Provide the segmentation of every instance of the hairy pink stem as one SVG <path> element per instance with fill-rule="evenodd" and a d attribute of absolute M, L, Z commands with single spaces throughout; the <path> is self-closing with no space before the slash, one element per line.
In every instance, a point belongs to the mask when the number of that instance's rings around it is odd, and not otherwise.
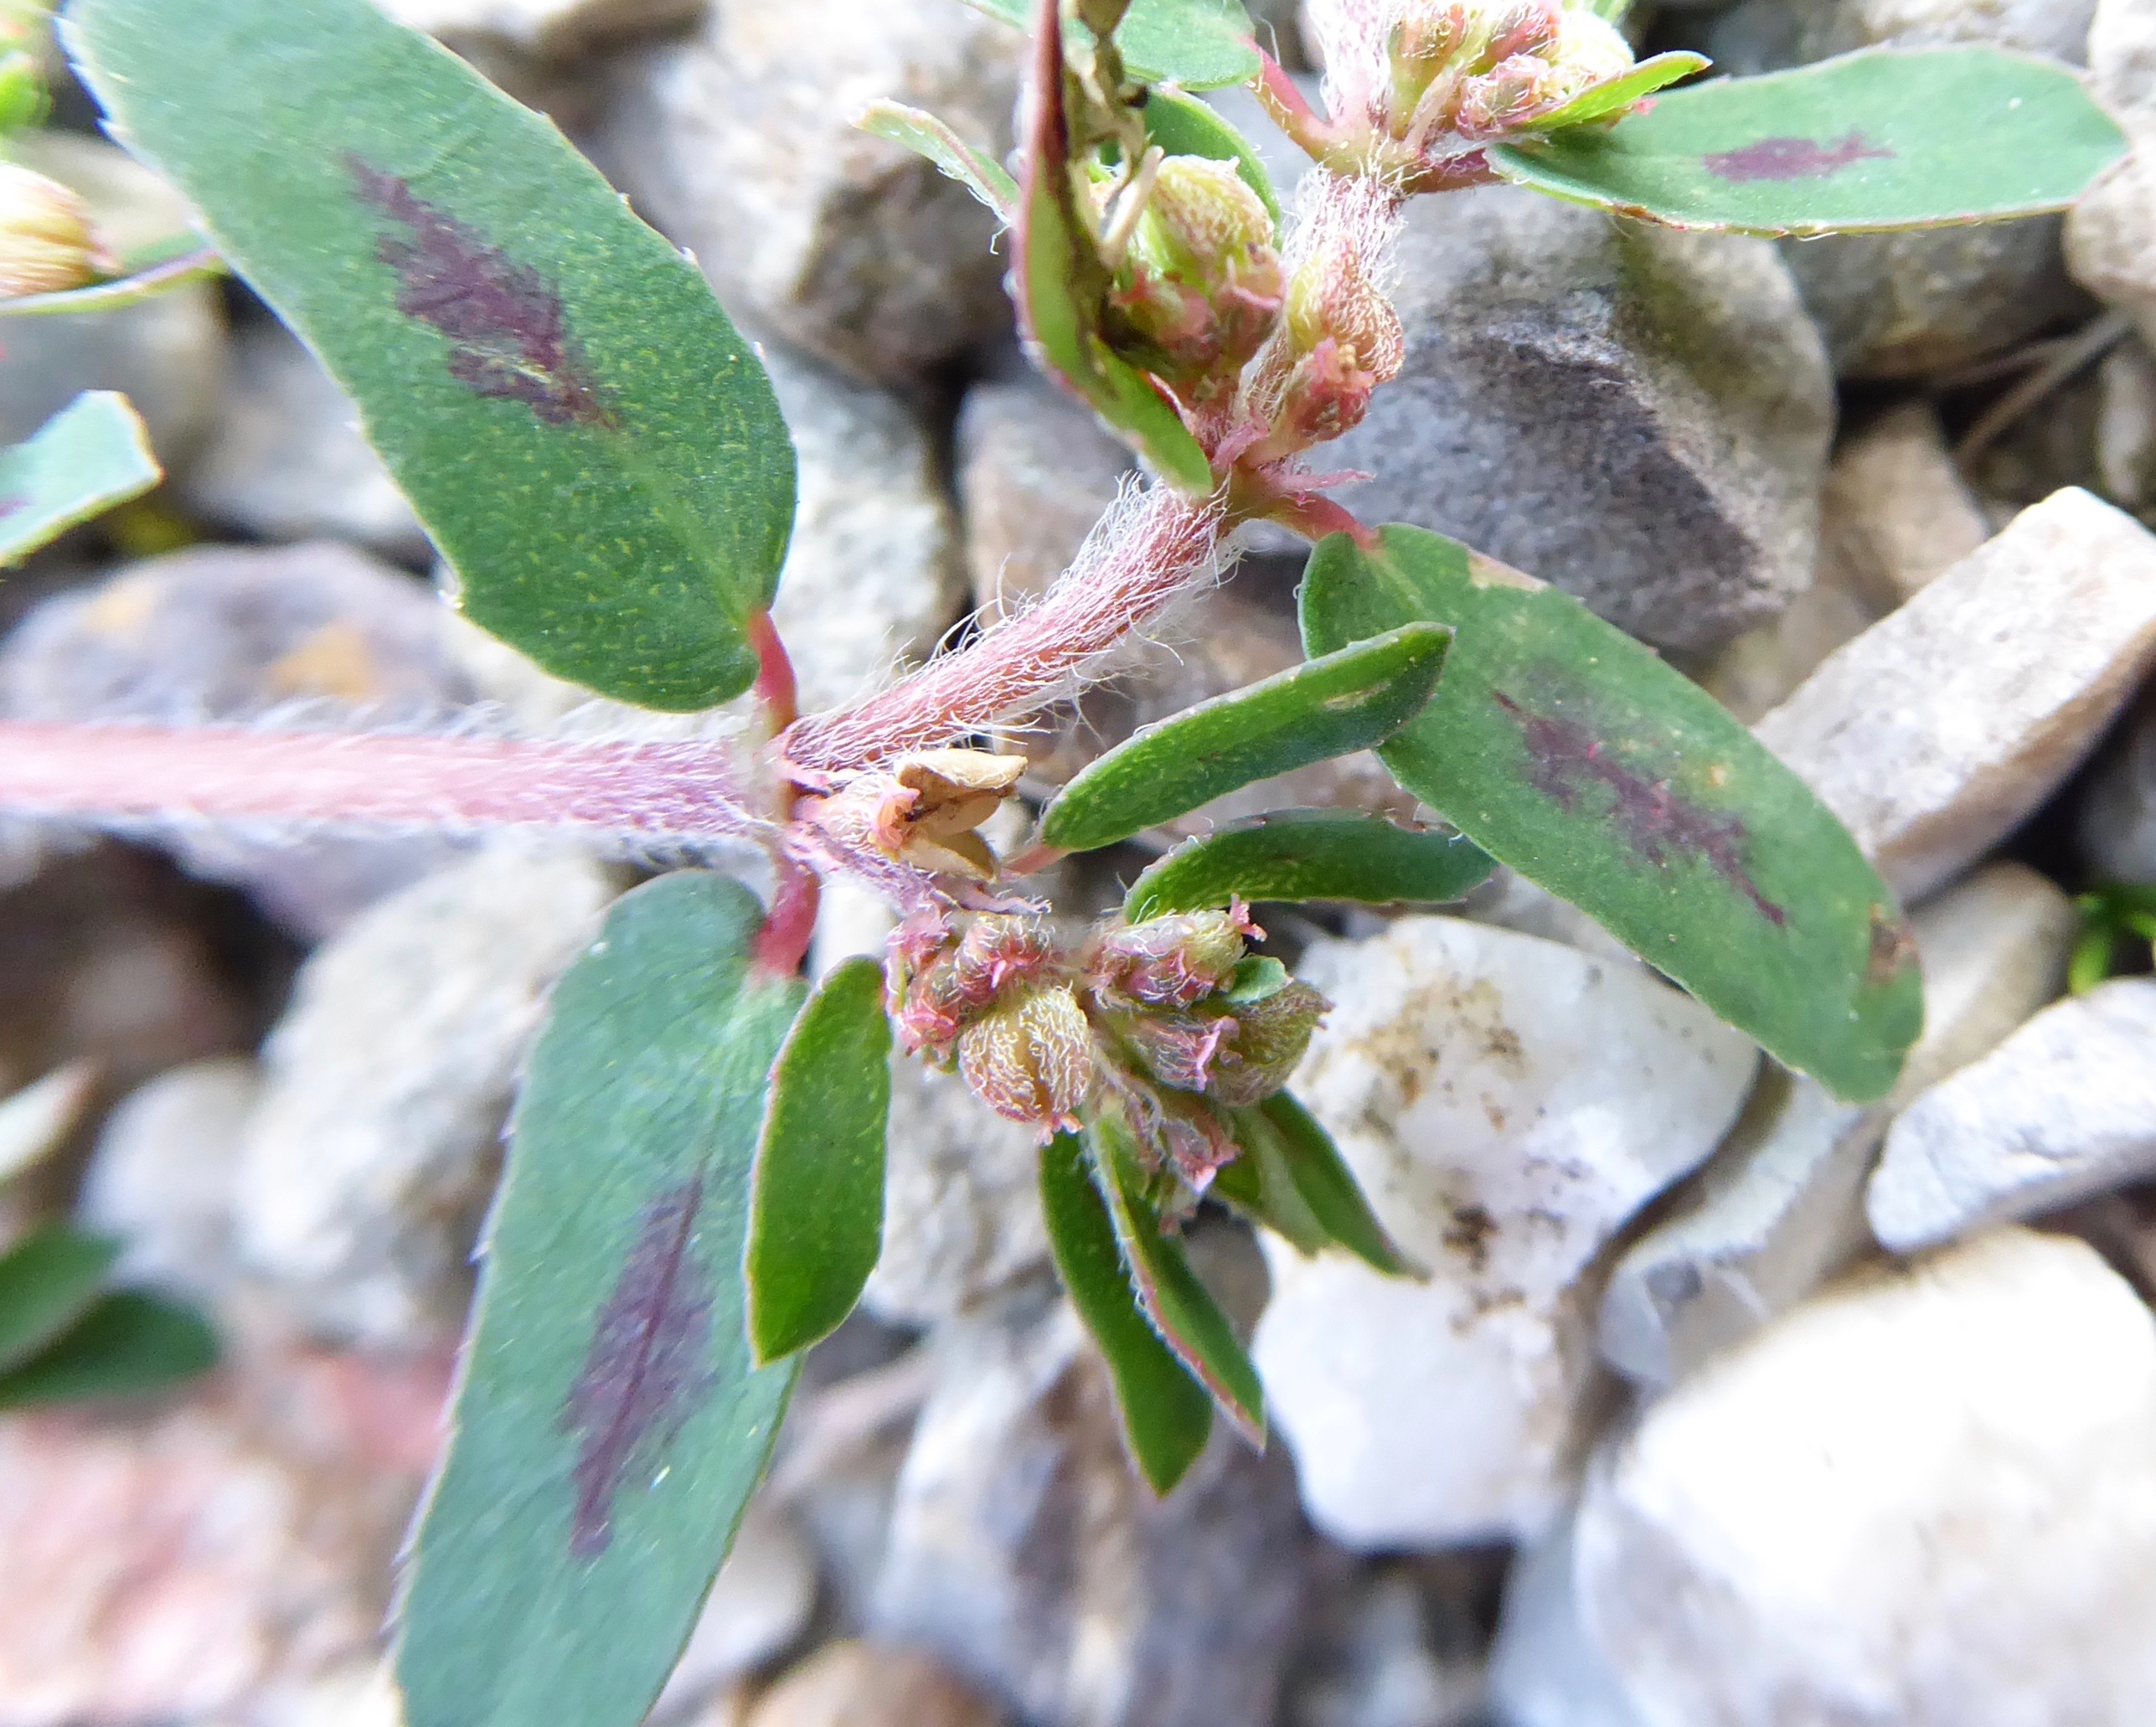
<path fill-rule="evenodd" d="M 739 802 L 724 747 L 705 743 L 569 743 L 413 735 L 250 731 L 229 729 L 0 722 L 0 806 L 18 812 L 95 819 L 214 819 L 434 829 L 536 827 L 595 833 L 634 843 L 695 843 L 770 831 Z"/>
<path fill-rule="evenodd" d="M 894 687 L 850 709 L 797 723 L 782 739 L 788 763 L 811 775 L 840 774 L 1024 718 L 1072 691 L 1081 669 L 1117 647 L 1210 573 L 1229 518 L 1217 503 L 1156 487 L 1106 518 L 1071 567 L 1035 606 Z"/>

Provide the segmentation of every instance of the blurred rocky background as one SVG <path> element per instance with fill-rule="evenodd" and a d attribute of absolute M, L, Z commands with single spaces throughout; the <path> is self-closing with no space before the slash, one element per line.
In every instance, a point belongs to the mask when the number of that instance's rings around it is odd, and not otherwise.
<path fill-rule="evenodd" d="M 813 1356 L 777 1460 L 658 1719 L 717 1727 L 2147 1727 L 2156 1710 L 2156 1002 L 2145 944 L 2099 987 L 2066 993 L 2078 894 L 2156 873 L 2156 0 L 1649 0 L 1633 29 L 1750 72 L 1878 44 L 1988 41 L 2083 65 L 2141 152 L 2064 221 L 1792 244 L 1660 232 L 1498 188 L 1417 204 L 1404 246 L 1407 371 L 1340 452 L 1360 513 L 1442 528 L 1562 584 L 1705 683 L 1840 812 L 1912 907 L 1929 985 L 1929 1029 L 1891 1099 L 1852 1109 L 1775 1066 L 1571 910 L 1504 877 L 1446 916 L 1261 915 L 1290 957 L 1339 1003 L 1299 1080 L 1430 1280 L 1394 1282 L 1203 1219 L 1196 1250 L 1265 1371 L 1277 1438 L 1262 1457 L 1224 1436 L 1175 1496 L 1153 1502 L 1120 1454 L 1107 1381 L 1049 1276 L 1025 1137 L 916 1068 L 897 1075 L 886 1255 L 862 1312 Z M 396 1727 L 379 1663 L 394 1553 L 431 1459 L 514 1075 L 550 986 L 632 874 L 573 848 L 176 832 L 128 842 L 15 823 L 0 830 L 0 1098 L 8 1224 L 68 1213 L 127 1239 L 127 1275 L 186 1292 L 217 1316 L 226 1364 L 199 1390 L 147 1406 L 0 1416 L 0 1727 Z M 561 124 L 705 272 L 770 360 L 802 456 L 801 512 L 779 611 L 812 702 L 840 701 L 1045 585 L 1127 475 L 1127 458 L 1017 353 L 994 223 L 957 187 L 846 122 L 872 96 L 928 106 L 998 155 L 1009 148 L 1018 38 L 946 0 L 385 0 Z M 113 317 L 10 323 L 0 357 L 0 439 L 16 440 L 84 387 L 123 389 L 145 412 L 170 483 L 0 579 L 0 710 L 14 716 L 430 724 L 485 701 L 531 729 L 591 722 L 577 701 L 437 604 L 427 540 L 312 359 L 241 288 L 203 285 Z M 1297 553 L 1271 541 L 1078 708 L 1022 740 L 1044 791 L 1137 725 L 1292 662 Z M 168 194 L 95 137 L 87 103 L 67 94 L 41 166 L 168 224 Z M 1411 807 L 1370 762 L 1348 760 L 1246 800 Z M 819 962 L 879 943 L 882 914 L 842 891 L 826 909 Z M 1105 905 L 1145 855 L 1132 847 L 1060 877 L 1070 905 Z M 1286 61 L 1306 72 L 1292 4 L 1260 8 Z"/>

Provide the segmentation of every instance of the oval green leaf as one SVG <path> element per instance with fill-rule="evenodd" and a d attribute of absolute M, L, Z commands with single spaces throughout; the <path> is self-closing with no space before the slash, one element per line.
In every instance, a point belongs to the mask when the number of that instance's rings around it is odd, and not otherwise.
<path fill-rule="evenodd" d="M 1426 623 L 1410 623 L 1374 641 L 1360 642 L 1188 710 L 1139 732 L 1087 766 L 1063 789 L 1042 815 L 1042 837 L 1047 843 L 1069 852 L 1101 848 L 1183 814 L 1240 786 L 1305 766 L 1375 745 L 1403 726 L 1429 701 L 1445 662 L 1451 632 Z"/>
<path fill-rule="evenodd" d="M 1423 617 L 1453 625 L 1458 643 L 1437 694 L 1379 754 L 1399 781 L 1493 856 L 1582 910 L 1787 1065 L 1813 1074 L 1844 1099 L 1869 1101 L 1889 1090 L 1922 1022 L 1921 989 L 1913 943 L 1896 901 L 1847 833 L 1802 782 L 1710 696 L 1574 600 L 1421 529 L 1393 525 L 1372 554 L 1344 535 L 1330 536 L 1314 551 L 1302 591 L 1302 632 L 1312 651 L 1331 649 Z"/>
<path fill-rule="evenodd" d="M 756 1163 L 746 1263 L 750 1336 L 759 1361 L 771 1362 L 804 1349 L 835 1329 L 852 1311 L 879 1255 L 885 1196 L 886 1127 L 890 1108 L 891 1028 L 885 1010 L 883 969 L 876 960 L 857 956 L 838 965 L 818 983 L 792 1030 L 772 1070 L 771 1095 Z"/>
<path fill-rule="evenodd" d="M 966 187 L 977 198 L 1007 222 L 1013 217 L 1019 194 L 1017 183 L 999 162 L 964 142 L 947 123 L 927 112 L 890 101 L 879 101 L 866 106 L 853 122 L 858 128 L 896 143 L 928 161 L 946 177 Z"/>
<path fill-rule="evenodd" d="M 1924 49 L 1875 49 L 1758 78 L 1716 80 L 1658 97 L 1650 111 L 1627 117 L 1607 131 L 1572 129 L 1537 143 L 1491 147 L 1488 160 L 1502 177 L 1566 199 L 1674 226 L 1777 235 L 1893 229 L 2005 219 L 2065 209 L 2127 151 L 2126 137 L 2065 65 L 1983 46 Z"/>
<path fill-rule="evenodd" d="M 1042 1148 L 1039 1184 L 1050 1247 L 1065 1288 L 1108 1364 L 1128 1448 L 1154 1492 L 1164 1496 L 1177 1485 L 1204 1449 L 1212 1425 L 1212 1398 L 1159 1338 L 1133 1294 L 1108 1210 L 1096 1185 L 1089 1157 L 1077 1137 L 1061 1134 Z"/>
<path fill-rule="evenodd" d="M 40 1354 L 0 1378 L 0 1410 L 140 1395 L 171 1389 L 206 1372 L 216 1364 L 219 1350 L 215 1333 L 201 1316 L 186 1306 L 142 1291 L 119 1291 L 98 1299 L 67 1332 Z"/>
<path fill-rule="evenodd" d="M 1153 91 L 1141 115 L 1150 141 L 1168 155 L 1195 156 L 1235 163 L 1242 179 L 1256 192 L 1273 219 L 1277 235 L 1284 233 L 1285 218 L 1277 190 L 1255 147 L 1235 126 L 1205 102 L 1170 88 Z"/>
<path fill-rule="evenodd" d="M 124 397 L 107 391 L 81 394 L 25 442 L 0 452 L 0 567 L 15 562 L 72 527 L 153 487 L 162 478 L 142 424 Z"/>
<path fill-rule="evenodd" d="M 16 1368 L 45 1349 L 84 1316 L 95 1302 L 121 1247 L 118 1241 L 55 1224 L 34 1229 L 0 1257 L 0 1374 Z"/>
<path fill-rule="evenodd" d="M 1246 1439 L 1261 1448 L 1266 1435 L 1262 1386 L 1232 1326 L 1189 1263 L 1179 1235 L 1168 1232 L 1148 1197 L 1136 1144 L 1127 1124 L 1112 1110 L 1103 1111 L 1086 1129 L 1086 1136 L 1132 1294 L 1158 1337 Z"/>
<path fill-rule="evenodd" d="M 370 0 L 71 0 L 63 34 L 119 141 L 178 186 L 200 210 L 221 253 L 313 348 L 360 407 L 369 434 L 460 579 L 464 611 L 551 671 L 615 698 L 661 709 L 699 709 L 743 692 L 757 673 L 746 629 L 770 603 L 794 513 L 792 451 L 765 373 L 692 264 L 641 221 L 549 121 L 517 105 L 426 36 L 391 22 Z"/>
<path fill-rule="evenodd" d="M 1440 904 L 1458 899 L 1488 876 L 1496 862 L 1458 833 L 1402 829 L 1377 814 L 1311 808 L 1277 812 L 1231 824 L 1176 848 L 1142 872 L 1126 894 L 1122 915 L 1132 924 L 1174 913 L 1224 907 L 1232 900 L 1288 902 L 1333 900 L 1373 904 Z"/>
<path fill-rule="evenodd" d="M 409 1727 L 637 1727 L 668 1676 L 766 1462 L 797 1370 L 795 1360 L 758 1368 L 747 1337 L 743 1275 L 753 1168 L 771 1070 L 804 994 L 799 981 L 765 973 L 750 959 L 761 909 L 739 884 L 706 873 L 660 877 L 616 903 L 596 942 L 559 983 L 513 1115 L 507 1169 L 485 1245 L 481 1285 L 449 1451 L 415 1539 L 415 1561 L 400 1604 L 397 1666 Z"/>
<path fill-rule="evenodd" d="M 1130 76 L 1143 81 L 1172 81 L 1192 90 L 1246 83 L 1258 75 L 1261 63 L 1250 18 L 1237 0 L 1134 0 L 1114 34 Z M 1032 0 L 967 0 L 976 9 L 1024 30 L 1033 27 L 1036 8 Z"/>

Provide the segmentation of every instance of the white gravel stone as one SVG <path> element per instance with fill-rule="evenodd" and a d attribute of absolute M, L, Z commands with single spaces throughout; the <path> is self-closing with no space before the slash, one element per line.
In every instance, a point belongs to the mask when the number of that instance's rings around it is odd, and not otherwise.
<path fill-rule="evenodd" d="M 2113 980 L 2040 1013 L 1988 1057 L 1939 1083 L 1916 1100 L 1895 1124 L 1867 1193 L 1866 1209 L 1875 1235 L 1889 1248 L 1903 1252 L 1952 1239 L 1994 1222 L 2026 1218 L 2156 1173 L 2156 979 L 2130 977 Z"/>
<path fill-rule="evenodd" d="M 1940 885 L 2005 835 L 2079 765 L 2156 657 L 2156 535 L 2081 489 L 2070 487 L 2020 513 L 2003 532 L 1829 658 L 1788 699 L 1758 722 L 1756 735 L 1797 771 L 1848 826 L 1896 891 L 1912 900 Z"/>
<path fill-rule="evenodd" d="M 1581 1621 L 1645 1727 L 2117 1727 L 2156 1719 L 2156 1320 L 2085 1244 L 2009 1230 L 1905 1269 L 1873 1269 L 1828 1290 L 1650 1408 L 1635 1432 L 1592 1471 L 1575 1534 Z"/>
<path fill-rule="evenodd" d="M 2126 127 L 2135 148 L 2125 164 L 2086 194 L 2066 218 L 2065 242 L 2068 269 L 2086 288 L 2135 317 L 2145 340 L 2156 346 L 2156 0 L 2099 0 L 2087 42 L 2092 91 Z"/>
<path fill-rule="evenodd" d="M 1892 409 L 1842 444 L 1829 467 L 1823 503 L 1823 535 L 1831 541 L 1854 580 L 1885 610 L 1906 601 L 1990 537 L 1983 509 L 1952 460 L 1937 413 L 1929 404 L 1915 400 Z"/>
<path fill-rule="evenodd" d="M 1380 1216 L 1409 1255 L 1432 1271 L 1428 1282 L 1385 1278 L 1340 1255 L 1306 1260 L 1267 1239 L 1275 1290 L 1254 1343 L 1277 1424 L 1297 1457 L 1305 1503 L 1321 1528 L 1352 1546 L 1418 1544 L 1532 1534 L 1561 1503 L 1591 1364 L 1580 1277 L 1596 1252 L 1639 1204 L 1704 1158 L 1736 1116 L 1756 1063 L 1751 1044 L 1648 972 L 1507 931 L 1445 918 L 1409 917 L 1367 941 L 1314 944 L 1301 971 L 1337 1003 L 1297 1077 L 1297 1090 L 1332 1131 Z"/>

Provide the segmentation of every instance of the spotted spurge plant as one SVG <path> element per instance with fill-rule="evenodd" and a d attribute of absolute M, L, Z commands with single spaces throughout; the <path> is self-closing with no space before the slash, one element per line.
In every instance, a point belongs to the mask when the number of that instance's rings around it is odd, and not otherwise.
<path fill-rule="evenodd" d="M 556 991 L 517 1106 L 446 1459 L 416 1534 L 400 1606 L 398 1669 L 411 1727 L 635 1723 L 658 1693 L 768 1458 L 803 1352 L 848 1314 L 879 1255 L 890 1047 L 960 1073 L 986 1106 L 1034 1130 L 1055 1260 L 1111 1367 L 1134 1459 L 1157 1490 L 1171 1489 L 1221 1416 L 1261 1442 L 1263 1389 L 1180 1245 L 1196 1207 L 1222 1202 L 1308 1252 L 1341 1250 L 1410 1275 L 1321 1125 L 1284 1089 L 1327 1003 L 1257 949 L 1261 901 L 1445 902 L 1501 861 L 1576 904 L 1782 1060 L 1854 1100 L 1885 1092 L 1921 1021 L 1921 986 L 1902 915 L 1844 829 L 1710 697 L 1567 596 L 1430 532 L 1359 523 L 1329 497 L 1323 453 L 1402 364 L 1388 251 L 1408 198 L 1502 179 L 1642 220 L 1767 235 L 1897 228 L 2059 209 L 2124 150 L 2069 70 L 1985 49 L 1870 53 L 1757 79 L 1696 82 L 1698 56 L 1635 60 L 1607 0 L 1311 0 L 1326 75 L 1318 105 L 1260 50 L 1235 0 L 976 0 L 1031 34 L 1021 147 L 997 162 L 934 116 L 880 103 L 860 123 L 918 152 L 998 212 L 1029 353 L 1140 455 L 1148 471 L 1039 602 L 849 708 L 802 716 L 770 609 L 794 509 L 792 450 L 763 369 L 689 261 L 639 221 L 550 126 L 364 0 L 70 0 L 61 35 L 116 137 L 188 194 L 213 246 L 323 358 L 456 573 L 464 613 L 552 672 L 622 702 L 683 711 L 745 698 L 749 732 L 730 744 L 0 725 L 0 807 L 54 815 L 578 831 L 670 857 L 746 840 L 769 858 L 767 898 L 716 872 L 680 869 L 627 894 Z M 1079 774 L 1008 858 L 981 837 L 1020 772 L 993 740 L 1076 690 L 1230 563 L 1237 529 L 1262 520 L 1316 542 L 1299 599 L 1308 662 L 1143 731 Z M 1032 875 L 1061 854 L 1117 843 L 1270 775 L 1368 748 L 1447 826 L 1413 831 L 1352 810 L 1288 811 L 1183 845 L 1137 876 L 1117 917 L 1070 921 L 1033 896 Z M 9 556 L 146 481 L 120 407 L 90 401 L 5 460 L 0 519 Z M 45 202 L 5 242 L 46 248 L 28 312 L 149 291 Z M 865 882 L 899 914 L 888 957 L 800 976 L 823 880 Z M 1246 142 L 1193 91 L 1245 83 L 1313 163 L 1287 208 Z"/>

